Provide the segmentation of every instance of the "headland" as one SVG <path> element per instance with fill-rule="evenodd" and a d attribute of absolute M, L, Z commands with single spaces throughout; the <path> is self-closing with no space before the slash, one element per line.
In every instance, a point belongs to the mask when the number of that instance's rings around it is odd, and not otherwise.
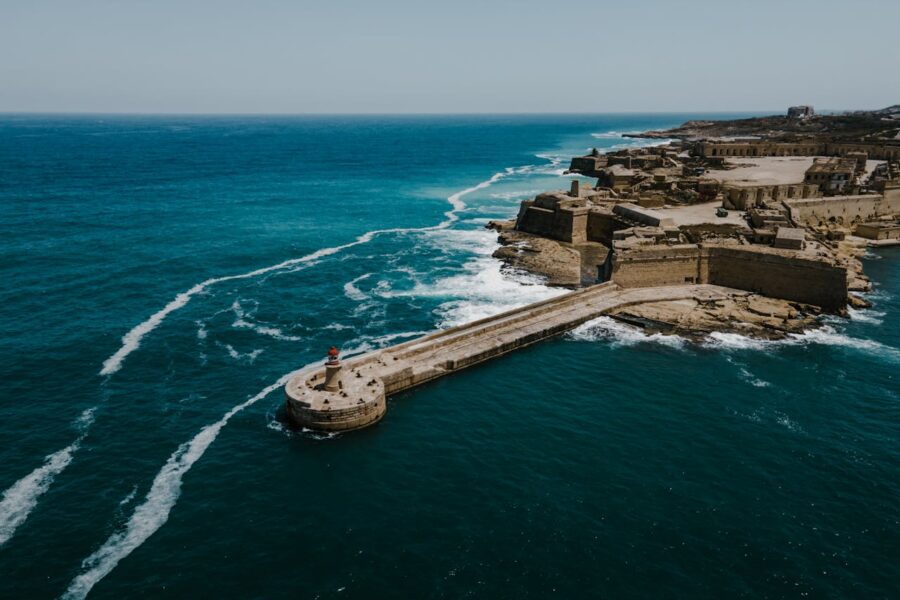
<path fill-rule="evenodd" d="M 841 115 L 816 115 L 811 106 L 790 107 L 787 115 L 735 121 L 690 122 L 671 130 L 631 135 L 662 140 L 660 144 L 605 153 L 595 150 L 571 160 L 568 172 L 575 176 L 568 190 L 547 191 L 521 203 L 516 219 L 489 223 L 499 234 L 500 248 L 493 254 L 508 267 L 543 275 L 549 285 L 573 288 L 573 292 L 341 362 L 335 354 L 325 365 L 297 373 L 286 386 L 287 414 L 295 424 L 317 430 L 338 431 L 362 428 L 378 421 L 385 413 L 387 396 L 569 330 L 603 314 L 654 331 L 701 337 L 712 331 L 731 331 L 753 337 L 780 338 L 816 326 L 821 313 L 844 314 L 847 306 L 866 307 L 863 295 L 871 286 L 858 257 L 870 246 L 900 243 L 900 107 Z"/>

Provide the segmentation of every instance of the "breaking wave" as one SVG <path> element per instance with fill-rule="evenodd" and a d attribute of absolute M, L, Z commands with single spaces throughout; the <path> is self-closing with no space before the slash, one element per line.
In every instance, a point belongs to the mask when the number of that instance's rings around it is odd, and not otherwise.
<path fill-rule="evenodd" d="M 676 335 L 669 335 L 658 333 L 648 334 L 639 328 L 622 323 L 608 316 L 602 316 L 585 323 L 570 332 L 567 338 L 579 341 L 611 341 L 614 347 L 628 347 L 646 343 L 655 343 L 674 348 L 682 348 L 689 342 L 685 339 Z"/>
<path fill-rule="evenodd" d="M 790 334 L 787 338 L 779 340 L 767 340 L 751 338 L 741 335 L 732 333 L 714 332 L 709 335 L 703 343 L 707 347 L 718 349 L 733 350 L 762 350 L 773 347 L 782 346 L 817 345 L 840 347 L 852 349 L 871 355 L 877 358 L 889 358 L 894 362 L 900 361 L 900 349 L 872 340 L 856 338 L 840 332 L 830 325 L 826 325 L 802 333 Z"/>
<path fill-rule="evenodd" d="M 27 518 L 37 504 L 39 499 L 49 488 L 57 476 L 71 463 L 73 456 L 78 449 L 93 421 L 94 407 L 83 412 L 75 422 L 81 433 L 72 444 L 45 457 L 43 464 L 24 477 L 20 479 L 7 489 L 0 500 L 0 548 L 14 535 L 17 529 Z"/>
<path fill-rule="evenodd" d="M 195 296 L 204 292 L 210 287 L 223 282 L 247 279 L 306 264 L 317 260 L 369 242 L 379 235 L 435 231 L 448 228 L 459 219 L 458 213 L 466 209 L 466 204 L 461 200 L 464 196 L 486 188 L 506 177 L 529 172 L 535 166 L 528 165 L 520 167 L 510 167 L 475 185 L 450 195 L 447 199 L 452 208 L 444 213 L 444 220 L 436 225 L 422 228 L 392 228 L 369 231 L 359 236 L 352 241 L 341 245 L 321 249 L 301 257 L 291 259 L 272 265 L 243 273 L 207 279 L 180 293 L 161 309 L 133 328 L 122 337 L 120 346 L 103 364 L 99 374 L 104 377 L 118 372 L 127 356 L 139 347 L 144 337 L 158 327 L 169 314 L 183 307 Z"/>
<path fill-rule="evenodd" d="M 414 283 L 411 289 L 393 290 L 388 282 L 381 282 L 372 293 L 383 298 L 420 297 L 448 299 L 435 309 L 439 328 L 447 328 L 490 316 L 568 292 L 564 289 L 548 287 L 544 278 L 521 271 L 505 269 L 502 262 L 491 257 L 498 244 L 495 233 L 482 229 L 478 230 L 432 232 L 429 236 L 429 241 L 439 248 L 449 251 L 465 251 L 475 254 L 474 258 L 464 264 L 460 273 L 438 279 L 432 282 L 423 282 L 416 277 L 411 277 Z"/>
<path fill-rule="evenodd" d="M 848 314 L 850 319 L 856 321 L 863 323 L 879 325 L 883 323 L 882 317 L 884 317 L 886 313 L 870 309 L 855 309 L 851 307 L 848 307 Z"/>
<path fill-rule="evenodd" d="M 752 350 L 766 350 L 774 347 L 787 346 L 819 345 L 847 348 L 865 353 L 877 358 L 887 358 L 894 362 L 900 362 L 900 349 L 872 340 L 857 338 L 838 331 L 829 324 L 802 333 L 790 334 L 786 338 L 777 340 L 760 339 L 729 332 L 712 332 L 699 342 L 700 346 L 710 349 L 731 351 Z M 612 341 L 614 347 L 632 346 L 641 343 L 653 342 L 681 349 L 692 342 L 677 335 L 647 334 L 639 328 L 619 322 L 607 316 L 602 316 L 580 326 L 569 333 L 568 338 L 580 341 Z M 755 378 L 748 373 L 750 383 L 759 387 L 764 387 L 769 383 Z"/>

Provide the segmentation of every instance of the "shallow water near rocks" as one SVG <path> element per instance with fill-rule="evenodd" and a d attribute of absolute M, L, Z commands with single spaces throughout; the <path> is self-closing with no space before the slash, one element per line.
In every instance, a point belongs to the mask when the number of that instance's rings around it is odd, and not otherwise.
<path fill-rule="evenodd" d="M 561 173 L 572 154 L 634 142 L 615 133 L 671 126 L 702 115 L 249 118 L 0 116 L 0 271 L 0 574 L 0 597 L 332 598 L 609 596 L 614 597 L 891 597 L 900 579 L 900 385 L 900 250 L 878 250 L 864 261 L 874 283 L 873 308 L 828 320 L 822 328 L 775 343 L 716 333 L 699 343 L 672 336 L 650 335 L 603 317 L 571 333 L 391 398 L 383 422 L 365 431 L 329 436 L 291 430 L 280 421 L 281 383 L 291 371 L 320 359 L 332 343 L 356 354 L 561 293 L 526 274 L 505 273 L 491 256 L 497 235 L 482 228 L 489 219 L 512 217 L 520 201 L 541 190 L 568 187 Z"/>

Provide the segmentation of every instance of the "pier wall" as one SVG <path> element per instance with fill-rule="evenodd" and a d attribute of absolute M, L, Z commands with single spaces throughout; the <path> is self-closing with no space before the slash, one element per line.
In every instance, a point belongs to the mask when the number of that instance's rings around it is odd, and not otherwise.
<path fill-rule="evenodd" d="M 287 416 L 297 425 L 325 431 L 345 431 L 371 425 L 382 417 L 386 410 L 385 398 L 391 395 L 567 331 L 618 307 L 663 300 L 726 298 L 735 292 L 714 286 L 687 285 L 625 290 L 610 281 L 457 327 L 435 333 L 342 362 L 339 389 L 328 391 L 323 384 L 325 380 L 324 366 L 311 368 L 294 375 L 285 386 Z"/>

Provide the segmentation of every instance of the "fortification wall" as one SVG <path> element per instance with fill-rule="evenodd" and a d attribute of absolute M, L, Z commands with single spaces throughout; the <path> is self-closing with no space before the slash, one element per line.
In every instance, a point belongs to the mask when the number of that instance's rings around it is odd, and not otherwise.
<path fill-rule="evenodd" d="M 785 200 L 784 203 L 795 223 L 800 224 L 820 225 L 829 222 L 847 225 L 857 222 L 861 222 L 877 218 L 881 216 L 900 213 L 900 189 L 896 190 L 887 190 L 886 195 L 874 194 L 859 195 L 793 200 Z"/>
<path fill-rule="evenodd" d="M 827 310 L 836 310 L 847 304 L 847 270 L 821 261 L 809 260 L 765 248 L 753 248 L 733 246 L 682 246 L 650 246 L 620 253 L 612 257 L 611 280 L 624 288 L 672 285 L 690 283 L 706 283 L 744 290 L 768 296 L 819 306 Z"/>
<path fill-rule="evenodd" d="M 884 160 L 895 160 L 900 159 L 900 145 L 871 144 L 857 143 L 841 143 L 838 142 L 826 144 L 825 153 L 832 156 L 845 156 L 851 153 L 859 152 L 863 152 L 867 153 L 869 159 Z"/>
<path fill-rule="evenodd" d="M 723 188 L 724 199 L 723 204 L 730 205 L 725 207 L 743 210 L 784 199 L 807 198 L 819 196 L 819 189 L 817 185 L 799 183 L 795 184 L 769 185 L 725 184 Z"/>
<path fill-rule="evenodd" d="M 623 288 L 660 286 L 690 283 L 705 283 L 708 275 L 705 260 L 701 261 L 701 248 L 696 245 L 680 245 L 676 246 L 654 246 L 617 253 L 612 258 L 611 279 Z"/>
<path fill-rule="evenodd" d="M 587 230 L 588 216 L 586 208 L 563 209 L 553 210 L 536 206 L 531 202 L 523 202 L 517 220 L 516 229 L 522 231 L 570 243 L 580 243 L 587 240 Z"/>
<path fill-rule="evenodd" d="M 613 235 L 614 231 L 629 227 L 628 223 L 622 221 L 613 214 L 596 210 L 591 210 L 588 215 L 587 220 L 587 240 L 601 243 L 609 247 L 612 243 Z"/>
<path fill-rule="evenodd" d="M 900 145 L 892 144 L 873 144 L 832 142 L 826 143 L 814 141 L 792 142 L 774 142 L 763 140 L 756 141 L 745 140 L 741 141 L 706 141 L 697 145 L 696 150 L 703 157 L 752 157 L 775 156 L 845 156 L 851 153 L 862 152 L 867 153 L 870 159 L 889 160 L 895 160 L 900 159 Z"/>
<path fill-rule="evenodd" d="M 843 307 L 847 300 L 847 275 L 845 269 L 822 262 L 770 252 L 751 251 L 739 248 L 716 247 L 710 249 L 709 283 L 741 289 L 773 297 L 819 306 L 827 310 L 836 310 Z"/>

